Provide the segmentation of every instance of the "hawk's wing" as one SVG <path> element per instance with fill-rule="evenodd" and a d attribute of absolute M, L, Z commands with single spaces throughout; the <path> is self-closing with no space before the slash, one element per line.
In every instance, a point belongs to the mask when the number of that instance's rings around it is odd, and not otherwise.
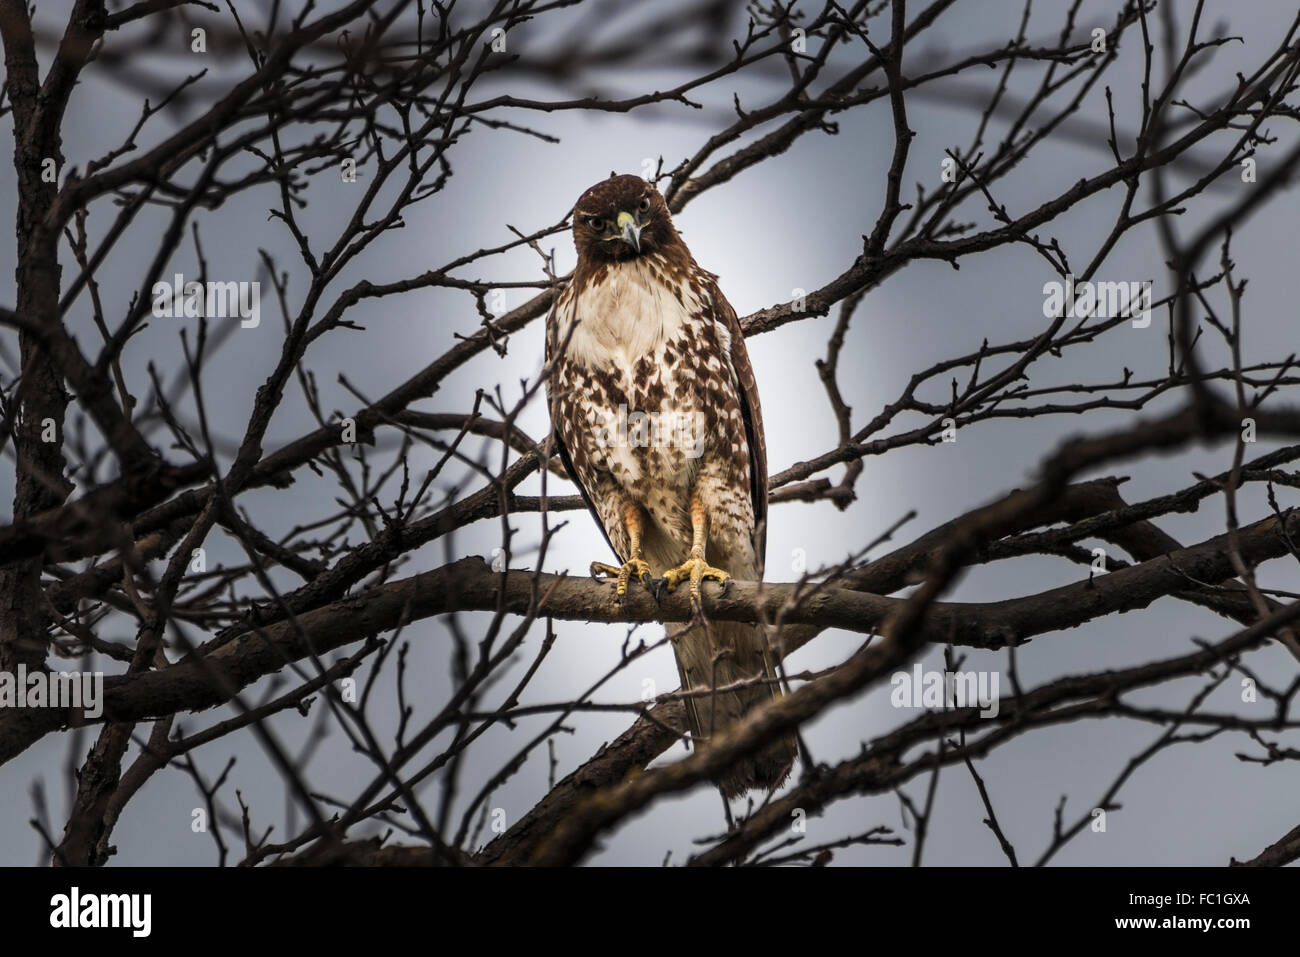
<path fill-rule="evenodd" d="M 715 318 L 724 324 L 730 334 L 730 362 L 737 381 L 737 391 L 750 454 L 750 480 L 754 517 L 758 531 L 755 542 L 757 562 L 760 574 L 764 566 L 768 501 L 768 480 L 765 441 L 760 402 L 755 378 L 745 345 L 744 334 L 735 311 L 720 291 L 715 280 L 710 280 L 709 286 L 714 305 Z"/>
<path fill-rule="evenodd" d="M 546 383 L 548 402 L 548 411 L 551 416 L 553 445 L 571 481 L 577 488 L 595 523 L 621 564 L 626 561 L 626 557 L 618 553 L 588 492 L 580 479 L 556 422 L 556 402 L 554 376 L 554 363 L 559 346 L 559 324 L 556 318 L 556 313 L 566 297 L 562 294 L 557 296 L 551 312 L 547 318 L 545 341 L 545 360 L 549 370 Z"/>

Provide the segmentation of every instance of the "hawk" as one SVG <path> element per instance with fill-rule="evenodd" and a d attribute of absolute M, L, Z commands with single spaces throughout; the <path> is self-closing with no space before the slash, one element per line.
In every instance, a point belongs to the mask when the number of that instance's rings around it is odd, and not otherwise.
<path fill-rule="evenodd" d="M 655 187 L 635 175 L 612 175 L 581 195 L 571 217 L 578 262 L 571 280 L 557 297 L 547 323 L 547 391 L 557 452 L 619 560 L 618 567 L 593 561 L 591 572 L 614 579 L 619 601 L 634 580 L 656 589 L 685 583 L 698 604 L 702 581 L 759 580 L 762 574 L 768 492 L 764 436 L 758 394 L 737 316 L 719 289 L 716 275 L 700 268 L 675 229 L 666 203 Z M 684 690 L 700 692 L 685 699 L 692 739 L 702 747 L 758 705 L 780 694 L 762 625 L 698 621 L 669 633 Z M 791 734 L 729 769 L 717 782 L 729 798 L 751 789 L 774 789 L 788 776 L 797 748 Z"/>

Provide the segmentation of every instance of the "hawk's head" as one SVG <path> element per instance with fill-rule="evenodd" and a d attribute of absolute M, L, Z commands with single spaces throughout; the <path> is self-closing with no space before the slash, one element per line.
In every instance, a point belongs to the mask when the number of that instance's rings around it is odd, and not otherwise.
<path fill-rule="evenodd" d="M 667 204 L 654 185 L 635 175 L 612 175 L 589 189 L 576 202 L 573 215 L 574 241 L 580 258 L 603 262 L 623 261 L 661 250 L 681 241 L 672 224 Z"/>

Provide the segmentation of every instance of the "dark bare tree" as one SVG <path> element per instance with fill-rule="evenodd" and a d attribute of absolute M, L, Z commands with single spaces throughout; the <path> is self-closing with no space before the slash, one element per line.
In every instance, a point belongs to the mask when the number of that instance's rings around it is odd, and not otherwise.
<path fill-rule="evenodd" d="M 0 314 L 0 449 L 14 507 L 0 532 L 0 672 L 34 681 L 53 669 L 105 674 L 101 711 L 0 700 L 0 764 L 59 734 L 68 739 L 62 819 L 35 786 L 33 824 L 53 864 L 105 864 L 122 814 L 168 768 L 192 778 L 220 864 L 578 864 L 626 820 L 677 792 L 706 787 L 743 756 L 884 684 L 933 646 L 946 647 L 953 672 L 969 650 L 1001 650 L 1010 684 L 993 716 L 951 694 L 825 762 L 807 741 L 793 779 L 699 839 L 691 864 L 823 864 L 842 847 L 907 842 L 920 863 L 942 771 L 971 776 L 993 841 L 1011 864 L 1046 863 L 1095 819 L 1059 808 L 1042 847 L 1014 847 L 977 763 L 1008 742 L 1070 721 L 1127 719 L 1156 729 L 1088 808 L 1107 811 L 1138 767 L 1175 744 L 1240 735 L 1243 764 L 1300 759 L 1291 712 L 1300 676 L 1259 671 L 1251 662 L 1277 644 L 1299 657 L 1300 591 L 1265 587 L 1255 569 L 1300 561 L 1300 484 L 1295 355 L 1251 358 L 1242 346 L 1246 322 L 1295 324 L 1295 317 L 1253 316 L 1232 242 L 1264 208 L 1287 201 L 1299 158 L 1300 16 L 1282 36 L 1251 38 L 1252 68 L 1225 72 L 1216 58 L 1243 39 L 1203 18 L 1203 4 L 1118 0 L 1094 23 L 1073 2 L 1043 34 L 1041 12 L 998 43 L 960 52 L 926 41 L 957 1 L 627 5 L 596 0 L 357 0 L 335 3 L 71 0 L 62 25 L 20 0 L 0 0 L 6 71 L 0 109 L 12 122 L 15 275 Z M 906 515 L 865 520 L 841 542 L 842 561 L 782 580 L 706 586 L 703 603 L 634 586 L 620 603 L 607 582 L 542 571 L 555 537 L 590 521 L 545 436 L 520 425 L 538 399 L 545 370 L 510 389 L 486 387 L 514 337 L 542 322 L 564 277 L 553 264 L 573 199 L 537 185 L 535 207 L 500 225 L 502 240 L 404 278 L 383 279 L 383 249 L 417 213 L 456 192 L 463 164 L 518 137 L 555 140 L 549 126 L 561 114 L 690 115 L 700 128 L 698 150 L 645 168 L 675 213 L 863 113 L 891 119 L 892 160 L 851 185 L 879 202 L 830 282 L 741 318 L 747 337 L 825 335 L 818 371 L 837 441 L 802 462 L 769 443 L 773 512 L 820 503 L 858 517 L 864 464 L 879 456 L 971 438 L 1000 419 L 1065 419 L 1080 436 L 1041 448 L 1035 481 L 982 490 L 983 505 L 918 535 Z M 1028 339 L 986 337 L 978 350 L 943 356 L 865 417 L 843 397 L 855 361 L 845 340 L 873 290 L 908 267 L 934 260 L 957 269 L 999 249 L 1048 267 L 1069 290 Z M 833 668 L 783 673 L 784 694 L 702 751 L 643 770 L 685 735 L 682 692 L 611 702 L 602 688 L 647 655 L 670 655 L 655 624 L 700 618 L 767 623 L 786 657 L 833 628 L 859 637 Z M 433 321 L 442 352 L 378 397 L 342 378 L 351 405 L 332 409 L 313 358 L 339 338 L 364 343 L 370 305 L 442 291 L 477 325 L 468 335 Z M 1142 609 L 1165 597 L 1217 613 L 1222 631 L 1175 656 L 1022 684 L 1019 667 L 1044 637 Z M 249 317 L 243 281 L 255 281 L 268 311 L 269 373 L 248 400 L 241 431 L 216 427 L 213 359 Z M 1166 368 L 1058 382 L 1036 376 L 1045 361 L 1122 350 L 1124 332 L 1145 321 L 1168 330 Z M 571 622 L 603 622 L 602 680 L 558 702 L 535 694 L 537 675 Z M 100 156 L 65 156 L 71 111 L 89 83 L 142 99 L 137 121 Z M 1060 587 L 975 603 L 950 598 L 966 570 L 1029 555 L 1077 565 Z M 1106 470 L 1201 443 L 1229 452 L 1227 468 L 1134 501 Z M 855 795 L 899 794 L 906 834 L 881 824 L 812 841 L 789 824 Z M 284 823 L 233 787 L 228 747 L 254 737 L 283 782 Z M 915 104 L 939 98 L 968 110 L 969 130 L 941 157 L 913 155 Z M 206 236 L 253 207 L 270 215 L 245 226 L 261 265 L 255 277 L 210 271 Z M 1032 192 L 1017 176 L 1059 142 L 1094 150 L 1101 172 L 1069 183 L 1042 171 Z M 557 760 L 555 740 L 605 711 L 626 714 L 626 731 L 578 763 Z M 343 735 L 357 768 L 351 793 L 328 794 L 312 783 L 311 755 L 328 735 Z M 1169 271 L 1137 291 L 1112 283 L 1121 244 L 1136 235 L 1160 246 Z M 549 763 L 548 781 L 527 813 L 496 822 L 491 797 L 532 759 Z M 1210 501 L 1225 511 L 1220 533 L 1179 542 L 1160 523 Z M 429 682 L 407 668 L 410 642 L 437 642 L 448 671 L 427 717 Z M 1277 842 L 1249 852 L 1255 865 L 1300 858 L 1300 825 L 1279 820 Z M 1233 711 L 1204 707 L 1213 689 L 1242 681 L 1268 707 Z M 1068 216 L 1090 202 L 1108 209 L 1104 235 L 1071 237 Z M 457 535 L 490 525 L 500 531 L 494 555 L 466 554 Z M 1124 54 L 1144 64 L 1140 90 L 1111 88 L 1109 77 Z M 205 552 L 219 539 L 239 548 L 239 560 L 207 566 Z M 101 294 L 110 273 L 132 275 L 130 300 Z M 313 726 L 306 749 L 286 747 L 283 730 L 296 722 Z M 171 282 L 181 260 L 197 263 L 197 293 Z M 679 77 L 672 87 L 627 91 L 641 74 Z M 288 239 L 298 256 L 286 262 L 263 236 Z M 1150 705 L 1151 688 L 1166 688 L 1182 705 Z M 312 518 L 283 521 L 289 501 Z"/>

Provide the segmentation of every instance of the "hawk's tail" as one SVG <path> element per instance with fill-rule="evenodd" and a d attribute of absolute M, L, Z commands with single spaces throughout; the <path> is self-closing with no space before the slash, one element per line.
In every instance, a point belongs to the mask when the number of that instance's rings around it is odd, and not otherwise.
<path fill-rule="evenodd" d="M 715 622 L 687 627 L 673 636 L 672 640 L 684 690 L 705 692 L 685 698 L 688 722 L 696 745 L 706 747 L 709 740 L 721 735 L 750 711 L 780 696 L 775 666 L 766 650 L 762 626 L 740 622 Z M 734 797 L 752 789 L 774 790 L 787 778 L 798 750 L 794 733 L 781 736 L 723 773 L 718 782 L 727 797 Z M 709 691 L 704 689 L 720 689 L 747 682 L 739 689 Z"/>

